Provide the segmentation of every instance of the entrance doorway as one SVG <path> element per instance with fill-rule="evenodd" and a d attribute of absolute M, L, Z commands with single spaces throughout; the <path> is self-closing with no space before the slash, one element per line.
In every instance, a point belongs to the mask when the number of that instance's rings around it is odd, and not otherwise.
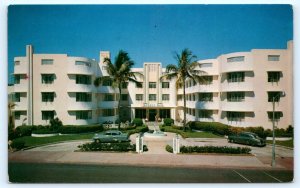
<path fill-rule="evenodd" d="M 155 117 L 157 113 L 157 110 L 155 109 L 149 109 L 149 121 L 155 121 Z"/>

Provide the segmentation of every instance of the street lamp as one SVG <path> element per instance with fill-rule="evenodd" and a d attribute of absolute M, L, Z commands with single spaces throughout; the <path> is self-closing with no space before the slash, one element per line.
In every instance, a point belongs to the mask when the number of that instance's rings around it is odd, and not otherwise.
<path fill-rule="evenodd" d="M 280 97 L 284 97 L 285 96 L 285 92 L 282 91 L 280 92 L 276 95 L 275 94 L 272 98 L 273 111 L 272 112 L 272 124 L 273 132 L 272 130 L 273 135 L 271 136 L 273 136 L 272 149 L 272 164 L 271 162 L 272 167 L 275 167 L 276 163 L 275 158 L 275 102 L 276 98 Z"/>

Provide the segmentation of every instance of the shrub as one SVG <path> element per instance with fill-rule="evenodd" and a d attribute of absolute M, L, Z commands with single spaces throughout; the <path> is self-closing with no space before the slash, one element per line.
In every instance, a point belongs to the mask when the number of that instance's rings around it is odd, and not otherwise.
<path fill-rule="evenodd" d="M 188 124 L 191 129 L 199 130 L 208 132 L 212 132 L 213 134 L 222 135 L 226 135 L 230 134 L 230 126 L 221 123 L 215 122 L 189 122 Z"/>
<path fill-rule="evenodd" d="M 86 125 L 80 126 L 68 125 L 66 126 L 62 126 L 59 128 L 59 132 L 63 134 L 76 134 L 80 133 L 97 132 L 95 131 L 100 132 L 104 130 L 103 127 L 104 126 L 96 125 Z"/>
<path fill-rule="evenodd" d="M 50 126 L 52 130 L 59 130 L 59 128 L 63 126 L 61 119 L 60 121 L 59 118 L 56 117 L 55 119 L 51 119 L 50 122 Z"/>
<path fill-rule="evenodd" d="M 46 128 L 44 129 L 38 129 L 31 132 L 34 134 L 51 134 L 58 133 L 58 131 L 56 130 L 52 130 L 48 128 L 49 129 Z"/>
<path fill-rule="evenodd" d="M 12 140 L 11 147 L 18 150 L 19 150 L 24 148 L 25 146 L 25 141 L 21 140 L 14 140 L 13 142 Z"/>
<path fill-rule="evenodd" d="M 16 131 L 17 137 L 30 136 L 31 136 L 32 130 L 33 130 L 33 126 L 23 125 L 22 126 L 18 126 L 15 131 Z"/>
<path fill-rule="evenodd" d="M 170 152 L 168 153 L 173 153 L 173 149 L 170 145 L 166 145 L 165 150 L 166 148 L 166 151 Z"/>
<path fill-rule="evenodd" d="M 163 121 L 165 126 L 170 126 L 174 124 L 174 120 L 170 118 L 165 118 Z"/>
<path fill-rule="evenodd" d="M 79 147 L 81 151 L 119 151 L 124 152 L 131 151 L 135 151 L 135 149 L 134 145 L 131 145 L 130 142 L 120 143 L 101 143 L 91 142 L 93 143 L 89 143 L 78 146 Z"/>
<path fill-rule="evenodd" d="M 129 137 L 131 134 L 138 133 L 142 132 L 142 133 L 150 131 L 149 130 L 147 126 L 142 126 L 140 127 L 135 128 L 137 129 L 129 130 L 128 133 Z"/>
<path fill-rule="evenodd" d="M 142 126 L 143 124 L 143 123 L 142 119 L 138 118 L 134 118 L 136 119 L 133 119 L 132 123 L 136 126 Z"/>
<path fill-rule="evenodd" d="M 236 147 L 218 146 L 181 146 L 180 149 L 181 153 L 218 153 L 235 154 L 249 154 L 251 151 L 251 149 L 247 147 L 240 147 L 234 148 Z"/>

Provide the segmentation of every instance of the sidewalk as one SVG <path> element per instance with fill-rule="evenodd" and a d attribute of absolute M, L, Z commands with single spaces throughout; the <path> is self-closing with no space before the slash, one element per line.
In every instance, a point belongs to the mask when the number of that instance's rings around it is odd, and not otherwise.
<path fill-rule="evenodd" d="M 143 166 L 149 166 L 180 167 L 189 167 L 197 168 L 201 167 L 224 168 L 271 168 L 270 165 L 264 164 L 254 156 L 238 156 L 216 155 L 183 155 L 181 154 L 177 155 L 169 153 L 167 154 L 150 154 L 142 153 L 144 154 L 128 153 L 115 153 L 93 152 L 82 152 L 40 151 L 18 151 L 20 152 L 9 153 L 9 162 L 17 162 L 40 163 L 59 163 L 82 164 L 116 165 Z M 278 165 L 277 168 L 283 168 L 282 166 Z"/>

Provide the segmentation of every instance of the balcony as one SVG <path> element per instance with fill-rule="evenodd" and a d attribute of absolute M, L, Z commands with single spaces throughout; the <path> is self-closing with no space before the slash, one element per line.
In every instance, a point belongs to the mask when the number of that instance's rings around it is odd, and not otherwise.
<path fill-rule="evenodd" d="M 253 91 L 253 82 L 249 81 L 245 81 L 247 82 L 225 82 L 221 84 L 221 90 L 222 92 L 237 91 Z"/>
<path fill-rule="evenodd" d="M 229 102 L 223 101 L 222 103 L 221 101 L 221 105 L 220 107 L 222 111 L 233 111 L 246 112 L 250 112 L 254 110 L 253 105 L 253 103 L 251 102 Z"/>
<path fill-rule="evenodd" d="M 219 109 L 219 102 L 215 101 L 217 102 L 207 101 L 198 101 L 196 104 L 196 108 L 199 109 L 208 109 L 210 110 Z"/>
<path fill-rule="evenodd" d="M 95 89 L 94 85 L 90 84 L 90 85 L 83 84 L 69 83 L 67 89 L 68 92 L 95 92 L 96 88 Z"/>
<path fill-rule="evenodd" d="M 68 110 L 91 110 L 96 109 L 97 105 L 97 103 L 95 102 L 74 102 L 72 99 L 72 101 L 70 100 L 68 104 Z"/>

